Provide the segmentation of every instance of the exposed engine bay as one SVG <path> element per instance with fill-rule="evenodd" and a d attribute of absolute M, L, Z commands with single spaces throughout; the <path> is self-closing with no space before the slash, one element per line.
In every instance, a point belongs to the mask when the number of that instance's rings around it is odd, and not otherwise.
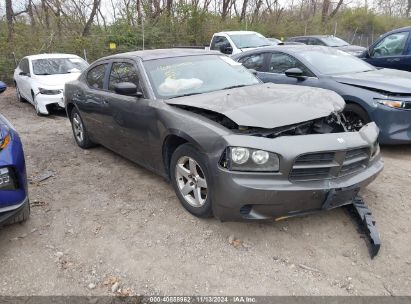
<path fill-rule="evenodd" d="M 177 106 L 183 109 L 205 117 L 220 124 L 236 133 L 262 137 L 273 138 L 284 136 L 286 136 L 316 134 L 322 134 L 335 133 L 348 132 L 345 122 L 344 114 L 335 112 L 328 116 L 308 121 L 286 126 L 279 127 L 272 129 L 258 128 L 256 127 L 240 126 L 224 115 L 209 110 L 186 106 Z"/>

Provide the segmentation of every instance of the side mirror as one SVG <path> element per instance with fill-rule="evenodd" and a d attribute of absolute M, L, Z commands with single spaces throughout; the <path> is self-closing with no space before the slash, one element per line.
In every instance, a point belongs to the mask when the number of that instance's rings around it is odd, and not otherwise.
<path fill-rule="evenodd" d="M 21 76 L 25 76 L 30 77 L 30 74 L 26 73 L 22 71 L 18 74 Z"/>
<path fill-rule="evenodd" d="M 226 54 L 232 54 L 233 50 L 233 48 L 229 45 L 225 44 L 227 45 L 222 45 L 220 48 L 220 52 Z"/>
<path fill-rule="evenodd" d="M 248 69 L 250 73 L 251 72 L 254 76 L 257 76 L 258 72 L 254 69 Z"/>
<path fill-rule="evenodd" d="M 0 81 L 0 94 L 4 92 L 5 90 L 6 92 L 7 87 L 8 86 L 4 83 Z"/>
<path fill-rule="evenodd" d="M 372 50 L 369 48 L 365 50 L 364 54 L 365 58 L 371 58 L 372 56 L 371 57 Z"/>
<path fill-rule="evenodd" d="M 138 91 L 137 85 L 133 83 L 129 82 L 123 82 L 119 83 L 114 86 L 114 90 L 117 94 L 129 96 L 135 96 L 139 98 L 143 96 L 143 93 Z"/>
<path fill-rule="evenodd" d="M 306 78 L 302 70 L 298 68 L 291 68 L 285 71 L 285 75 L 288 77 L 295 78 L 299 80 L 304 80 Z"/>

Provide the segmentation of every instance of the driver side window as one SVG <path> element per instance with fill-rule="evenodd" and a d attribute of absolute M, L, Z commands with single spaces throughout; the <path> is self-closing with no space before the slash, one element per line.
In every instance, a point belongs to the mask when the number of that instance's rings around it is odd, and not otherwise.
<path fill-rule="evenodd" d="M 407 32 L 398 33 L 392 34 L 386 37 L 376 45 L 372 52 L 371 56 L 377 58 L 381 57 L 394 56 L 402 55 L 406 47 L 406 43 L 408 40 L 409 33 Z"/>
<path fill-rule="evenodd" d="M 109 79 L 109 83 L 108 87 L 109 91 L 113 91 L 114 93 L 114 86 L 119 83 L 124 82 L 129 82 L 134 83 L 138 88 L 139 86 L 139 80 L 138 73 L 136 69 L 133 64 L 125 62 L 113 62 L 112 66 Z"/>
<path fill-rule="evenodd" d="M 293 57 L 287 54 L 283 53 L 272 53 L 269 65 L 269 73 L 284 74 L 289 69 L 294 68 L 298 68 L 302 70 L 304 74 L 302 75 L 307 76 L 313 76 L 313 75 L 300 61 Z"/>
<path fill-rule="evenodd" d="M 24 74 L 28 75 L 30 74 L 29 63 L 29 62 L 27 58 L 23 58 L 20 62 L 19 67 L 21 71 L 21 72 L 26 73 Z"/>

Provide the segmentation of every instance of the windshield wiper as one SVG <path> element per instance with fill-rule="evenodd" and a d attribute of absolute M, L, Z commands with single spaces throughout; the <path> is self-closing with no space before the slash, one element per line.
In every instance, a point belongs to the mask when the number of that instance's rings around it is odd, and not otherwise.
<path fill-rule="evenodd" d="M 38 75 L 52 75 L 48 73 L 37 73 L 39 74 L 35 74 Z"/>
<path fill-rule="evenodd" d="M 194 93 L 189 93 L 181 95 L 179 95 L 169 98 L 170 99 L 189 96 L 201 94 L 204 92 L 192 92 Z"/>
<path fill-rule="evenodd" d="M 235 85 L 227 87 L 222 88 L 221 90 L 226 90 L 230 89 L 244 87 L 248 85 L 243 84 L 241 85 Z"/>

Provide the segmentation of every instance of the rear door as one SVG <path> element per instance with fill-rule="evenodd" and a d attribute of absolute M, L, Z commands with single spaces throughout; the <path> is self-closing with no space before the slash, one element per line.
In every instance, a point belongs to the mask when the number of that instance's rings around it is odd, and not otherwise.
<path fill-rule="evenodd" d="M 377 67 L 396 69 L 411 71 L 411 50 L 409 46 L 410 42 L 410 34 L 408 31 L 404 31 L 391 34 L 382 38 L 370 48 L 369 54 L 369 58 L 364 59 L 371 64 Z"/>
<path fill-rule="evenodd" d="M 76 103 L 81 113 L 82 118 L 86 127 L 91 134 L 94 140 L 104 145 L 109 140 L 108 136 L 111 126 L 106 125 L 107 118 L 110 114 L 106 99 L 107 91 L 105 85 L 109 63 L 104 61 L 95 65 L 89 70 L 85 76 L 85 82 L 83 86 L 83 90 L 78 90 L 73 98 L 77 100 Z"/>

